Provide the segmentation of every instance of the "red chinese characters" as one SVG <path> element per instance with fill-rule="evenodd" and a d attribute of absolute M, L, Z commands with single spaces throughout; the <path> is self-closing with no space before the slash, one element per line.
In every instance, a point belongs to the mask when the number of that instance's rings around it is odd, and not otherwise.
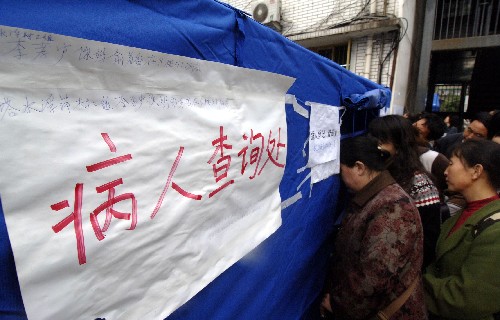
<path fill-rule="evenodd" d="M 184 149 L 183 145 L 179 149 L 176 159 L 173 164 L 170 170 L 166 183 L 155 208 L 150 216 L 152 220 L 156 215 L 161 207 L 164 200 L 166 194 L 170 185 L 172 185 L 172 188 L 185 197 L 190 198 L 196 200 L 201 200 L 202 196 L 193 194 L 185 190 L 173 181 L 173 177 L 176 171 L 181 159 Z"/>
<path fill-rule="evenodd" d="M 77 183 L 75 187 L 75 194 L 74 201 L 73 212 L 61 221 L 52 227 L 53 231 L 57 233 L 73 222 L 76 236 L 77 244 L 78 260 L 80 265 L 86 263 L 86 258 L 81 214 L 83 189 L 83 184 Z M 62 201 L 51 205 L 51 209 L 57 211 L 61 210 L 65 208 L 69 207 L 69 203 L 66 199 Z"/>
<path fill-rule="evenodd" d="M 281 127 L 278 130 L 278 135 L 277 140 L 274 136 L 271 129 L 269 133 L 266 146 L 264 151 L 264 145 L 265 141 L 264 136 L 260 133 L 254 133 L 253 129 L 251 129 L 249 138 L 245 133 L 243 136 L 243 140 L 248 141 L 251 148 L 249 158 L 249 163 L 246 158 L 246 157 L 249 146 L 246 146 L 239 151 L 238 156 L 242 156 L 242 161 L 241 174 L 243 175 L 246 169 L 249 164 L 255 166 L 253 173 L 249 178 L 253 179 L 261 174 L 264 168 L 270 160 L 276 167 L 284 168 L 285 164 L 279 162 L 280 149 L 285 148 L 287 145 L 281 142 Z M 260 166 L 263 154 L 266 158 L 265 161 Z"/>
<path fill-rule="evenodd" d="M 115 188 L 124 183 L 121 177 L 103 185 L 96 187 L 97 194 L 107 192 L 107 200 L 97 207 L 90 215 L 90 220 L 96 237 L 100 242 L 105 237 L 104 233 L 109 227 L 112 217 L 119 219 L 130 220 L 131 224 L 129 230 L 135 229 L 137 222 L 137 202 L 133 193 L 126 193 L 117 196 Z M 58 233 L 73 221 L 77 242 L 78 260 L 80 265 L 86 263 L 86 258 L 81 214 L 82 206 L 83 184 L 78 182 L 75 187 L 75 195 L 74 199 L 73 212 L 60 222 L 52 227 L 54 232 Z M 120 156 L 87 166 L 87 172 L 92 173 L 106 168 L 132 159 L 132 155 L 129 154 Z M 115 210 L 113 206 L 117 203 L 126 200 L 131 200 L 131 213 L 125 213 Z M 57 211 L 69 207 L 69 203 L 66 199 L 55 204 L 51 205 L 51 209 Z M 101 133 L 102 137 L 107 144 L 111 152 L 116 152 L 116 148 L 107 133 Z M 105 222 L 103 227 L 100 226 L 97 216 L 104 211 L 106 212 Z"/>
<path fill-rule="evenodd" d="M 226 153 L 224 156 L 224 149 L 231 150 L 233 146 L 224 142 L 228 139 L 226 135 L 223 134 L 223 126 L 220 126 L 219 131 L 219 137 L 212 141 L 212 145 L 216 148 L 212 156 L 208 162 L 208 164 L 212 164 L 212 168 L 216 184 L 223 179 L 227 178 L 227 174 L 230 167 L 231 161 L 231 156 Z M 220 186 L 213 191 L 209 193 L 209 197 L 213 196 L 220 191 L 235 182 L 231 179 L 226 181 Z M 217 155 L 219 156 L 218 160 L 214 164 L 213 161 Z"/>
<path fill-rule="evenodd" d="M 105 195 L 105 200 L 90 212 L 89 218 L 92 228 L 97 240 L 101 241 L 105 239 L 105 235 L 114 219 L 130 221 L 130 225 L 126 230 L 134 230 L 138 222 L 138 202 L 135 195 L 129 192 L 120 194 L 117 190 L 121 189 L 124 181 L 121 176 L 111 181 L 95 187 L 96 194 Z M 281 128 L 277 128 L 277 134 L 270 130 L 268 136 L 250 129 L 250 135 L 242 134 L 242 141 L 244 145 L 236 155 L 243 158 L 239 175 L 244 176 L 247 169 L 252 168 L 249 179 L 253 180 L 262 173 L 265 167 L 270 163 L 280 168 L 284 168 L 284 160 L 279 158 L 280 151 L 287 146 L 281 140 Z M 231 172 L 232 154 L 233 146 L 230 142 L 228 136 L 224 131 L 224 127 L 220 125 L 218 135 L 212 142 L 213 152 L 207 163 L 210 167 L 214 180 L 214 185 L 207 198 L 212 198 L 236 182 L 235 176 L 238 172 Z M 80 265 L 85 264 L 87 260 L 85 246 L 82 218 L 83 203 L 82 203 L 84 187 L 83 183 L 76 183 L 75 186 L 72 212 L 52 227 L 54 232 L 59 233 L 73 222 L 77 245 L 78 261 Z M 175 175 L 181 163 L 185 148 L 180 145 L 175 159 L 168 172 L 163 189 L 149 218 L 153 220 L 162 207 L 167 193 L 170 187 L 180 195 L 189 199 L 199 201 L 204 197 L 186 190 L 176 182 Z M 87 172 L 92 175 L 112 166 L 125 163 L 133 159 L 131 154 L 125 154 L 86 166 Z M 50 206 L 52 210 L 59 211 L 70 207 L 69 200 L 63 200 Z M 101 133 L 102 137 L 112 153 L 116 153 L 117 149 L 107 133 Z M 131 208 L 127 213 L 116 209 L 115 205 L 122 202 Z"/>

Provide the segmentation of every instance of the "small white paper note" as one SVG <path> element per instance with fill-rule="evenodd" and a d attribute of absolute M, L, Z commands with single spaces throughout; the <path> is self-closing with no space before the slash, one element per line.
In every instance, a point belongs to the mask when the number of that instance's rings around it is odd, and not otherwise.
<path fill-rule="evenodd" d="M 309 158 L 307 166 L 311 168 L 311 183 L 313 184 L 339 173 L 340 169 L 339 158 L 340 152 L 339 148 L 340 142 L 340 134 L 339 107 L 311 102 L 306 103 L 311 107 L 309 143 Z"/>

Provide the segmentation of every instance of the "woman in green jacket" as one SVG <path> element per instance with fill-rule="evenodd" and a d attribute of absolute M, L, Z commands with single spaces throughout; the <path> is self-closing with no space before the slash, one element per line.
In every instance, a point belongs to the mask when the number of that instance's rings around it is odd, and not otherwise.
<path fill-rule="evenodd" d="M 461 193 L 467 201 L 467 205 L 463 211 L 449 219 L 443 224 L 436 248 L 436 259 L 429 266 L 423 276 L 426 304 L 432 319 L 500 319 L 500 198 L 496 191 L 500 184 L 500 145 L 488 140 L 470 140 L 459 145 L 454 151 L 445 174 L 449 189 Z"/>

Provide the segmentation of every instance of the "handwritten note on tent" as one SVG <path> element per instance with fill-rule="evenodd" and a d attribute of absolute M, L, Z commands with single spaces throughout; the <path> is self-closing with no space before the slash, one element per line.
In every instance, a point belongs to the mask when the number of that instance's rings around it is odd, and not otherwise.
<path fill-rule="evenodd" d="M 285 166 L 287 137 L 284 109 L 285 93 L 294 81 L 289 77 L 116 45 L 15 28 L 0 26 L 0 192 L 19 277 L 24 303 L 30 319 L 163 319 L 275 231 L 281 224 L 278 187 Z"/>
<path fill-rule="evenodd" d="M 309 142 L 309 158 L 307 166 L 311 168 L 311 175 L 312 183 L 316 183 L 340 172 L 340 128 L 339 107 L 331 106 L 313 102 L 308 102 L 311 108 Z"/>

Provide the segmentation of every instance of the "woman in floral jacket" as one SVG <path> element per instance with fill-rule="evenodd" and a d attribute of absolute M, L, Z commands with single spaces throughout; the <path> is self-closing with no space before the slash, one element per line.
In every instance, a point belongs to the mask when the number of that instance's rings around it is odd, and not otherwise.
<path fill-rule="evenodd" d="M 346 185 L 354 194 L 335 242 L 335 252 L 328 292 L 323 299 L 323 312 L 328 311 L 333 313 L 336 319 L 370 319 L 401 295 L 416 280 L 417 284 L 404 304 L 390 319 L 422 320 L 427 318 L 421 281 L 421 267 L 423 255 L 423 231 L 418 211 L 409 196 L 395 181 L 385 168 L 385 162 L 390 156 L 387 152 L 378 148 L 376 139 L 364 136 L 342 140 L 341 146 L 341 176 Z"/>

